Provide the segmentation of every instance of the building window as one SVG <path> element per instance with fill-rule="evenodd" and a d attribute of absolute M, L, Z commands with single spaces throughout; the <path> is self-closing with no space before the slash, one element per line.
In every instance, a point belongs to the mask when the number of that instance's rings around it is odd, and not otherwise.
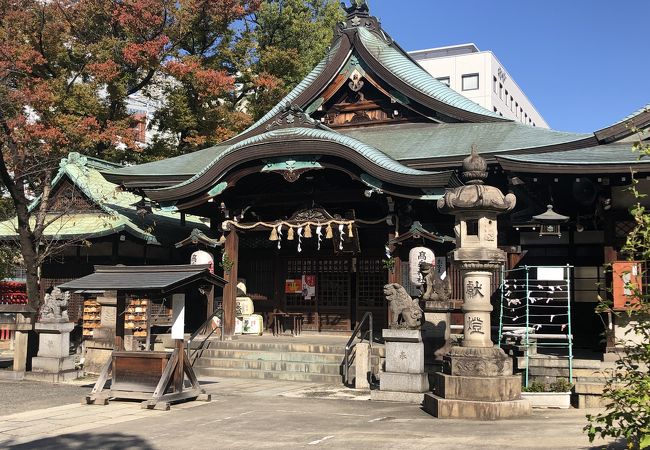
<path fill-rule="evenodd" d="M 514 101 L 512 96 L 510 96 L 510 105 L 511 111 L 512 111 L 514 103 Z"/>
<path fill-rule="evenodd" d="M 437 78 L 437 80 L 449 87 L 450 85 L 450 77 L 448 76 L 446 77 L 441 77 Z"/>
<path fill-rule="evenodd" d="M 502 99 L 503 97 L 503 87 L 502 83 L 499 83 L 499 98 Z"/>
<path fill-rule="evenodd" d="M 497 93 L 497 79 L 494 75 L 493 77 L 493 92 L 496 93 Z"/>
<path fill-rule="evenodd" d="M 505 103 L 507 107 L 509 104 L 509 94 L 506 88 L 505 93 Z"/>
<path fill-rule="evenodd" d="M 516 117 L 519 117 L 519 107 L 518 102 L 515 102 L 515 113 Z"/>
<path fill-rule="evenodd" d="M 462 75 L 462 90 L 465 91 L 471 90 L 475 90 L 479 89 L 479 73 L 472 74 Z"/>

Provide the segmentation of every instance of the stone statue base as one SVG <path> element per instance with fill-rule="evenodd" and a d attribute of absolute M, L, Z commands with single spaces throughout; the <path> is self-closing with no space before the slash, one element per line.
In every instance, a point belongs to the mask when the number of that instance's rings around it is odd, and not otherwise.
<path fill-rule="evenodd" d="M 403 401 L 421 403 L 425 392 L 429 391 L 428 377 L 424 370 L 424 347 L 420 330 L 383 329 L 383 337 L 385 342 L 386 356 L 385 371 L 380 374 L 380 391 L 371 391 L 371 400 L 396 401 Z"/>
<path fill-rule="evenodd" d="M 451 319 L 451 305 L 449 301 L 426 301 L 424 311 L 425 320 L 422 327 L 422 332 L 425 354 L 425 365 L 427 368 L 427 372 L 436 372 L 442 370 L 443 357 L 451 350 L 451 333 L 450 329 Z M 429 370 L 434 367 L 437 370 Z"/>
<path fill-rule="evenodd" d="M 70 337 L 70 333 L 74 328 L 74 324 L 69 322 L 53 321 L 49 322 L 37 322 L 34 328 L 39 336 L 39 350 L 37 356 L 32 358 L 32 371 L 29 377 L 44 380 L 57 382 L 71 380 L 81 376 L 81 371 L 75 370 L 74 356 L 69 356 Z"/>
<path fill-rule="evenodd" d="M 438 418 L 457 418 L 487 420 L 505 419 L 529 415 L 531 411 L 530 403 L 526 400 L 521 399 L 521 375 L 513 375 L 512 360 L 498 347 L 487 348 L 455 347 L 444 357 L 444 368 L 442 373 L 437 373 L 434 394 L 426 394 L 424 401 L 424 410 Z"/>

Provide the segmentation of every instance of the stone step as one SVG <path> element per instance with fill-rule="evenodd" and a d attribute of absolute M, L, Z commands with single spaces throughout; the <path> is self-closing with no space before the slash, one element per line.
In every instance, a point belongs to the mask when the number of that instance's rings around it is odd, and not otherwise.
<path fill-rule="evenodd" d="M 199 367 L 194 370 L 198 377 L 224 377 L 237 378 L 260 379 L 272 379 L 288 381 L 298 381 L 338 385 L 342 384 L 342 375 L 312 373 L 306 372 L 280 371 L 267 371 L 251 369 L 238 369 L 207 367 Z"/>
<path fill-rule="evenodd" d="M 529 376 L 541 376 L 564 377 L 568 377 L 570 372 L 567 366 L 562 368 L 558 367 L 531 367 L 529 370 Z M 606 378 L 608 373 L 600 370 L 588 369 L 574 368 L 572 372 L 573 377 L 588 378 Z"/>
<path fill-rule="evenodd" d="M 342 370 L 340 363 L 330 364 L 310 363 L 283 361 L 261 360 L 229 359 L 231 358 L 200 358 L 194 365 L 195 368 L 212 367 L 217 368 L 240 369 L 250 369 L 266 371 L 277 371 L 300 372 L 320 374 L 340 375 Z"/>
<path fill-rule="evenodd" d="M 240 341 L 235 340 L 227 341 L 210 340 L 205 347 L 211 349 L 229 349 L 267 351 L 313 353 L 318 354 L 322 353 L 331 354 L 339 354 L 343 355 L 345 351 L 345 345 L 316 344 L 300 343 L 289 343 L 285 342 L 279 343 Z M 385 354 L 383 346 L 373 346 L 373 354 L 381 355 Z"/>
<path fill-rule="evenodd" d="M 335 364 L 341 364 L 344 358 L 344 354 L 292 352 L 268 351 L 228 349 L 206 349 L 201 352 L 201 359 L 218 358 L 228 358 L 240 360 L 254 360 L 277 361 L 308 363 Z M 372 364 L 379 364 L 379 356 L 372 355 Z"/>
<path fill-rule="evenodd" d="M 555 358 L 531 357 L 529 360 L 529 366 L 531 369 L 540 367 L 547 368 L 568 368 L 568 358 Z M 602 362 L 597 360 L 573 359 L 573 365 L 574 369 L 586 369 L 601 370 L 604 366 Z M 526 367 L 526 356 L 517 357 L 517 367 L 522 369 Z"/>

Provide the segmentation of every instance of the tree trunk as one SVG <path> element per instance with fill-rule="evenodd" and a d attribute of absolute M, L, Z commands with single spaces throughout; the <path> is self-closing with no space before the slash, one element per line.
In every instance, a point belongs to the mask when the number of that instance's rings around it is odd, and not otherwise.
<path fill-rule="evenodd" d="M 22 257 L 26 272 L 26 287 L 28 299 L 28 305 L 37 310 L 40 305 L 40 291 L 39 266 L 39 262 L 37 250 L 35 242 L 31 237 L 31 232 L 20 224 L 19 227 L 19 237 Z"/>

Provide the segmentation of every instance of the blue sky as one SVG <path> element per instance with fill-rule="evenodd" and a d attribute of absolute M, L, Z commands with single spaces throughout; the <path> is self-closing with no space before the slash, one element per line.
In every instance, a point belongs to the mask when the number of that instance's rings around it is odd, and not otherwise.
<path fill-rule="evenodd" d="M 385 30 L 407 51 L 419 49 L 472 42 L 480 49 L 492 51 L 553 129 L 581 132 L 592 132 L 619 120 L 650 102 L 650 0 L 549 0 L 543 1 L 521 0 L 517 1 L 505 0 L 492 1 L 478 0 L 368 0 L 371 13 L 380 19 Z"/>

